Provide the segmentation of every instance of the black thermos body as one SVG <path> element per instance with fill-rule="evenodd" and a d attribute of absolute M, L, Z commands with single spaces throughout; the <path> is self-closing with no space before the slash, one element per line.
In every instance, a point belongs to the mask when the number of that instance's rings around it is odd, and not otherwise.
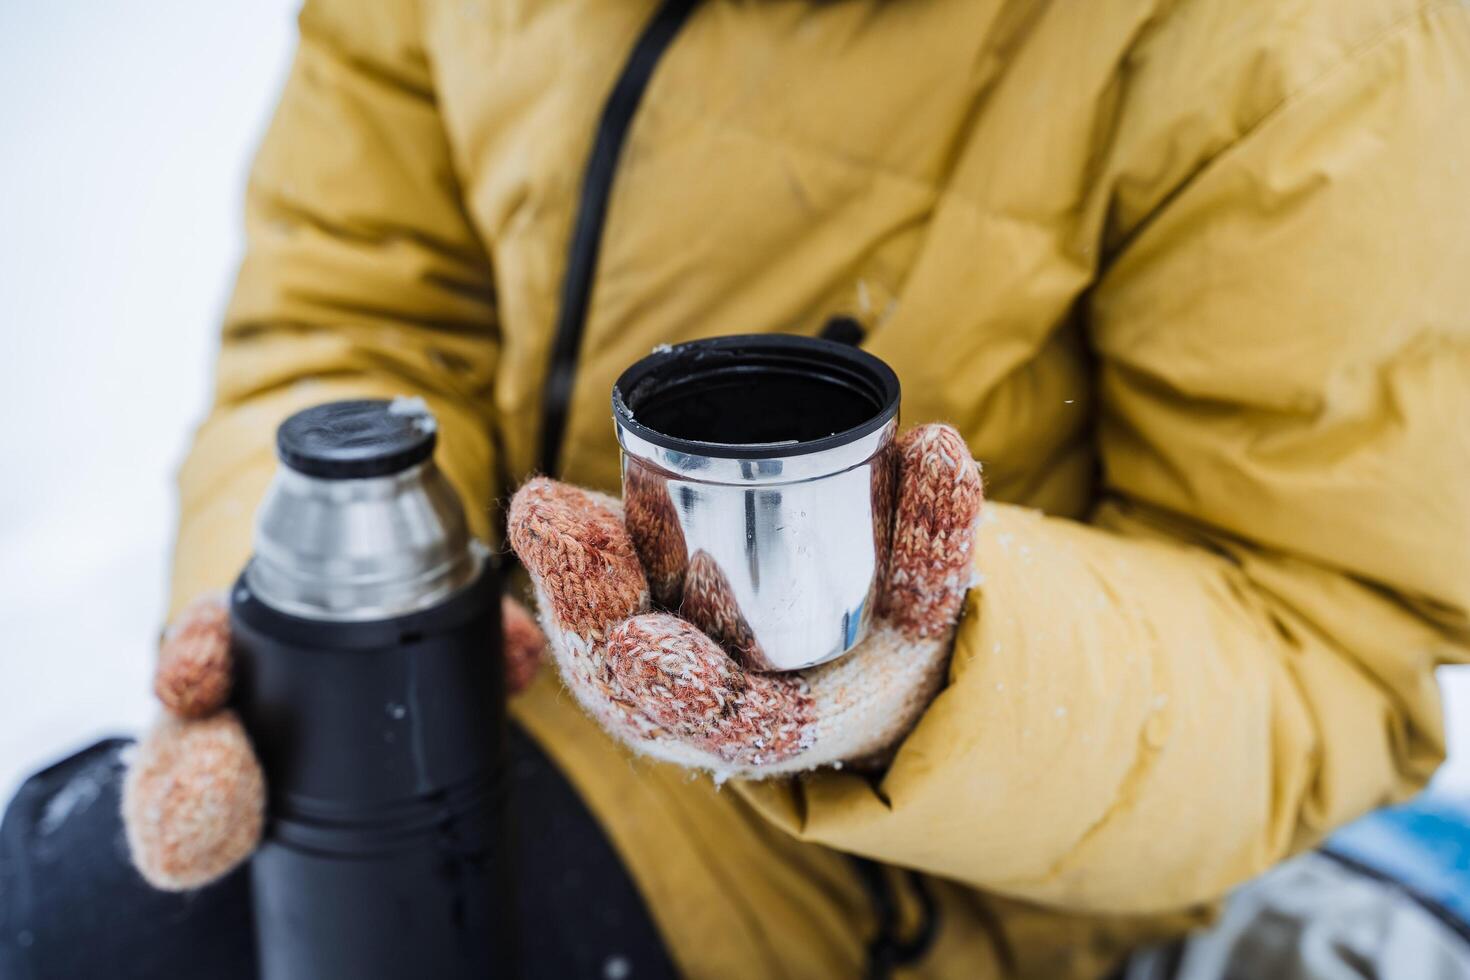
<path fill-rule="evenodd" d="M 459 500 L 432 462 L 435 424 L 420 401 L 333 402 L 296 414 L 277 432 L 281 467 L 257 518 L 254 555 L 232 591 L 230 607 L 238 709 L 262 761 L 269 797 L 266 836 L 250 865 L 259 963 L 266 980 L 346 978 L 494 978 L 515 972 L 513 904 L 505 835 L 505 705 L 497 577 L 484 549 L 468 537 Z"/>

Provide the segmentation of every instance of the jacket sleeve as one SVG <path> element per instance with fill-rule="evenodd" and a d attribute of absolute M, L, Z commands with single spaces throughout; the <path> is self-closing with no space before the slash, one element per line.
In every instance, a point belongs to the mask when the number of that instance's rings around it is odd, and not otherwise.
<path fill-rule="evenodd" d="M 490 264 L 461 206 L 454 168 L 417 33 L 414 4 L 311 0 L 300 15 L 300 44 L 278 108 L 252 169 L 247 194 L 247 252 L 227 311 L 217 369 L 216 401 L 180 474 L 181 520 L 174 561 L 173 610 L 201 590 L 227 587 L 248 554 L 251 516 L 274 469 L 273 438 L 277 423 L 302 406 L 340 398 L 418 395 L 426 399 L 440 421 L 440 461 L 465 503 L 475 534 L 487 536 L 493 467 L 488 394 L 498 355 Z"/>
<path fill-rule="evenodd" d="M 794 784 L 741 786 L 769 816 L 798 836 L 1028 900 L 1089 912 L 1150 912 L 1209 900 L 1365 810 L 1409 795 L 1424 783 L 1443 756 L 1435 666 L 1464 659 L 1470 647 L 1470 103 L 1470 19 L 1461 5 L 1437 4 L 1408 18 L 1316 79 L 1190 173 L 1132 230 L 1101 274 L 1086 306 L 1098 375 L 1103 498 L 1087 524 L 995 504 L 979 532 L 976 586 L 957 637 L 950 680 L 879 781 L 839 771 Z"/>

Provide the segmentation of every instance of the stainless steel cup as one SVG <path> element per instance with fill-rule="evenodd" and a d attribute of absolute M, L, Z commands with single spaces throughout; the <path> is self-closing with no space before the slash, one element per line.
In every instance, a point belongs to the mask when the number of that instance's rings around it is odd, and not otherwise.
<path fill-rule="evenodd" d="M 857 348 L 816 339 L 783 335 L 745 335 L 710 339 L 660 349 L 627 369 L 613 388 L 613 410 L 622 456 L 625 518 L 648 574 L 655 600 L 699 625 L 750 668 L 793 671 L 829 661 L 851 650 L 866 634 L 887 560 L 894 504 L 894 439 L 901 393 L 896 375 L 883 361 Z"/>

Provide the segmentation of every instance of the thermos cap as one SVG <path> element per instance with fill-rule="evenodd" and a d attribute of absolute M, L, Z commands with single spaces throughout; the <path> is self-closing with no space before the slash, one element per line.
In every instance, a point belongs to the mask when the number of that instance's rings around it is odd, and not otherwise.
<path fill-rule="evenodd" d="M 356 479 L 389 476 L 408 469 L 432 457 L 436 443 L 436 421 L 421 398 L 400 398 L 392 400 L 371 399 L 331 402 L 296 412 L 279 427 L 276 437 L 279 460 L 298 473 L 322 479 Z"/>

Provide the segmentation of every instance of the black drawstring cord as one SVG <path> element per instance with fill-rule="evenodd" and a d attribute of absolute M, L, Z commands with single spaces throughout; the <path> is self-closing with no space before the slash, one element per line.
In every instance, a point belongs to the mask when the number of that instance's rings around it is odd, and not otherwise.
<path fill-rule="evenodd" d="M 584 176 L 577 216 L 569 248 L 550 360 L 543 393 L 538 469 L 548 475 L 557 476 L 582 339 L 588 314 L 606 214 L 623 144 L 657 65 L 693 11 L 699 0 L 663 0 L 636 42 L 604 106 Z"/>
<path fill-rule="evenodd" d="M 897 905 L 890 882 L 883 866 L 866 858 L 853 857 L 854 866 L 872 902 L 877 926 L 876 935 L 869 941 L 867 976 L 876 980 L 889 977 L 896 968 L 916 963 L 928 953 L 937 935 L 939 923 L 938 907 L 922 876 L 912 871 L 904 873 L 919 906 L 919 922 L 914 934 L 907 938 L 902 937 Z"/>

